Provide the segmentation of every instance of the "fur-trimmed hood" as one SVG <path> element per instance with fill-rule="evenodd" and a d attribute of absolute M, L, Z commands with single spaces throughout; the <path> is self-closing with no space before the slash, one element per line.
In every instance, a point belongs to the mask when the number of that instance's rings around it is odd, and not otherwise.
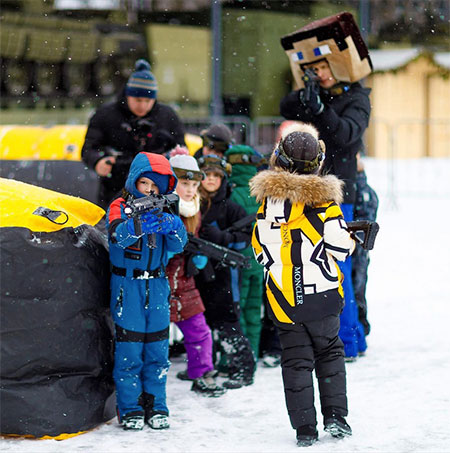
<path fill-rule="evenodd" d="M 306 205 L 313 206 L 332 201 L 341 204 L 343 199 L 343 190 L 344 182 L 333 175 L 320 176 L 316 175 L 301 175 L 289 172 L 279 169 L 261 171 L 250 180 L 250 185 L 251 195 L 255 196 L 258 203 L 262 203 L 265 198 L 270 198 L 274 201 L 282 202 L 288 200 L 292 203 L 302 203 Z"/>

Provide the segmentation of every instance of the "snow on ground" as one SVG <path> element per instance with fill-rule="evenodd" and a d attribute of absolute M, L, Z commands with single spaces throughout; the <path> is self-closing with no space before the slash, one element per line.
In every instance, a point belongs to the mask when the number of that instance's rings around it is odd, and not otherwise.
<path fill-rule="evenodd" d="M 450 452 L 450 342 L 449 338 L 450 302 L 447 280 L 450 271 L 448 236 L 450 220 L 450 160 L 397 161 L 394 166 L 384 161 L 366 160 L 369 182 L 380 194 L 379 220 L 381 227 L 370 266 L 368 292 L 369 317 L 372 327 L 367 355 L 354 363 L 347 364 L 349 411 L 348 420 L 354 431 L 352 438 L 337 441 L 324 432 L 319 418 L 319 442 L 308 448 L 308 452 Z M 185 367 L 182 359 L 175 359 L 168 376 L 168 401 L 171 412 L 171 428 L 163 432 L 154 431 L 147 427 L 141 432 L 124 432 L 114 420 L 88 433 L 63 441 L 15 439 L 0 439 L 1 452 L 76 452 L 80 451 L 149 453 L 157 452 L 293 452 L 298 450 L 285 408 L 280 369 L 258 367 L 255 384 L 246 388 L 230 391 L 222 398 L 208 399 L 189 392 L 190 384 L 176 379 L 174 374 Z"/>

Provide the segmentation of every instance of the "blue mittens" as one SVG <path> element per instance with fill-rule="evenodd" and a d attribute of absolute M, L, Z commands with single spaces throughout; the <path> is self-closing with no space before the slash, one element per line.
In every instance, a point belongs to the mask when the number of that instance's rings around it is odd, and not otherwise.
<path fill-rule="evenodd" d="M 202 255 L 196 255 L 192 257 L 192 261 L 196 268 L 200 270 L 203 269 L 206 265 L 208 261 L 208 259 L 206 256 Z"/>
<path fill-rule="evenodd" d="M 165 235 L 174 232 L 179 229 L 182 225 L 182 221 L 179 217 L 172 214 L 163 213 L 157 216 L 153 214 L 149 214 L 148 221 L 142 221 L 142 231 L 147 234 L 157 233 Z"/>

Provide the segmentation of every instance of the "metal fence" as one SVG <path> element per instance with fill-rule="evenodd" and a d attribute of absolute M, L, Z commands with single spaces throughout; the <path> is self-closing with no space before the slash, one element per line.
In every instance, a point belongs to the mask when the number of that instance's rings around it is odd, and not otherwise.
<path fill-rule="evenodd" d="M 185 126 L 186 132 L 199 135 L 201 131 L 207 128 L 214 122 L 226 124 L 231 130 L 236 143 L 245 144 L 253 147 L 261 153 L 266 154 L 271 152 L 275 143 L 278 128 L 285 119 L 281 117 L 260 117 L 252 120 L 246 116 L 224 116 L 222 117 L 217 117 L 214 121 L 210 118 L 183 118 L 183 122 Z"/>

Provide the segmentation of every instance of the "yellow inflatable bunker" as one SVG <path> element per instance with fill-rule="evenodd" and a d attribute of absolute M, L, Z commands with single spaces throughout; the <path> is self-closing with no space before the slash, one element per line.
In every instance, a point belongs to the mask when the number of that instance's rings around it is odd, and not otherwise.
<path fill-rule="evenodd" d="M 96 204 L 98 189 L 99 179 L 93 170 L 87 168 L 81 159 L 81 150 L 83 146 L 87 127 L 80 125 L 59 125 L 50 127 L 6 125 L 8 126 L 0 126 L 0 177 L 17 180 L 85 199 Z M 199 136 L 186 133 L 184 139 L 191 154 L 195 153 L 203 144 Z"/>
<path fill-rule="evenodd" d="M 115 408 L 114 389 L 111 373 L 113 360 L 112 323 L 109 314 L 109 261 L 106 239 L 96 226 L 105 214 L 102 209 L 87 201 L 17 181 L 0 178 L 0 211 L 1 345 L 0 349 L 1 371 L 0 403 L 1 407 L 1 434 L 63 439 L 88 430 L 114 417 Z"/>

